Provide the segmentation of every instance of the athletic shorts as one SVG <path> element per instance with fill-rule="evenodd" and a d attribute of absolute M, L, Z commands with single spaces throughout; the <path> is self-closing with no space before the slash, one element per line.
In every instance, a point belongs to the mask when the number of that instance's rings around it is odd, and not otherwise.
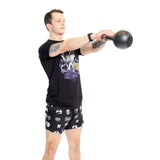
<path fill-rule="evenodd" d="M 73 129 L 77 128 L 82 126 L 84 122 L 83 119 L 82 106 L 78 107 L 74 109 L 72 109 L 64 107 L 56 106 L 47 104 L 45 114 L 46 112 L 45 121 L 45 127 L 46 129 L 51 131 L 52 132 L 62 134 L 64 130 Z"/>

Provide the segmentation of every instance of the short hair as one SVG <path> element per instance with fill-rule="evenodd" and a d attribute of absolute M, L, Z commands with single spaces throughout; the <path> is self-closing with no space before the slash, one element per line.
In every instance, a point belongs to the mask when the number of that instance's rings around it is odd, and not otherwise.
<path fill-rule="evenodd" d="M 44 20 L 45 26 L 47 24 L 51 24 L 52 18 L 52 13 L 57 12 L 63 14 L 64 12 L 62 10 L 58 9 L 54 9 L 49 12 L 45 14 Z"/>

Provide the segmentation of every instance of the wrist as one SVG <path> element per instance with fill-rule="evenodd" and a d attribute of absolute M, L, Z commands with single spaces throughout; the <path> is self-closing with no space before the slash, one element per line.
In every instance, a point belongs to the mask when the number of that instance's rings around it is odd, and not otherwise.
<path fill-rule="evenodd" d="M 95 38 L 95 34 L 92 34 L 91 37 L 92 41 L 93 40 L 97 39 Z"/>

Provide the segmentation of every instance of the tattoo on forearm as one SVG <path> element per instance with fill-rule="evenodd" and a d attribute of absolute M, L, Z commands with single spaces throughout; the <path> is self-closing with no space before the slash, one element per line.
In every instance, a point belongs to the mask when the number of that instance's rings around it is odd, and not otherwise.
<path fill-rule="evenodd" d="M 98 40 L 92 43 L 92 45 L 93 48 L 98 48 L 102 45 L 106 43 L 106 42 Z"/>
<path fill-rule="evenodd" d="M 60 47 L 60 43 L 56 43 L 56 44 L 51 45 L 49 51 L 49 53 L 52 53 L 57 51 Z"/>

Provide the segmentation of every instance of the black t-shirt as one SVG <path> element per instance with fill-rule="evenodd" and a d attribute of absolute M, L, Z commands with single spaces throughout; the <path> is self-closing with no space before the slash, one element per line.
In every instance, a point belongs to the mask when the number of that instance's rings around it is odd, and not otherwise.
<path fill-rule="evenodd" d="M 82 94 L 80 78 L 79 69 L 79 55 L 81 55 L 80 49 L 75 50 L 73 51 L 69 51 L 61 54 L 55 57 L 49 57 L 49 49 L 51 45 L 55 43 L 61 42 L 63 41 L 57 41 L 49 40 L 39 47 L 39 55 L 40 61 L 46 73 L 49 80 L 49 85 L 46 100 L 47 103 L 55 105 L 64 107 L 75 108 L 80 106 L 82 102 Z"/>

